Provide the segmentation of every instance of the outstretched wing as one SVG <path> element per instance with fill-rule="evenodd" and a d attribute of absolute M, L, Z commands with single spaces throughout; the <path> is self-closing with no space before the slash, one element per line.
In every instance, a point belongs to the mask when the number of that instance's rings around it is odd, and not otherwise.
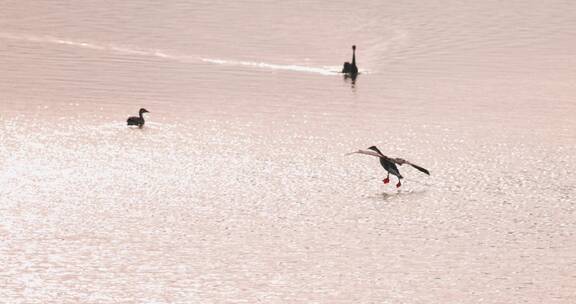
<path fill-rule="evenodd" d="M 359 151 L 352 152 L 345 154 L 346 156 L 354 154 L 363 154 L 378 157 L 378 158 L 385 157 L 385 156 L 378 153 L 374 151 L 361 150 L 357 150 Z"/>
<path fill-rule="evenodd" d="M 399 165 L 407 164 L 424 173 L 428 175 L 430 175 L 429 171 L 426 169 L 422 167 L 409 162 L 409 161 L 406 160 L 401 158 L 394 158 L 390 160 Z"/>

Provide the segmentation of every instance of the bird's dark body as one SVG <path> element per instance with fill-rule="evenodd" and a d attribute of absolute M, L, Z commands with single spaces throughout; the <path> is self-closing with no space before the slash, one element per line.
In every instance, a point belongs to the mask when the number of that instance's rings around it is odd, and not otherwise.
<path fill-rule="evenodd" d="M 398 168 L 395 163 L 392 162 L 386 158 L 382 157 L 380 158 L 380 162 L 383 168 L 388 172 L 396 176 L 400 179 L 404 178 L 403 177 L 400 173 Z"/>
<path fill-rule="evenodd" d="M 343 65 L 342 73 L 355 75 L 356 73 L 357 75 L 358 71 L 357 66 L 352 64 L 348 62 L 345 62 Z"/>
<path fill-rule="evenodd" d="M 140 126 L 144 125 L 144 120 L 139 117 L 133 116 L 134 117 L 129 117 L 127 120 L 127 125 L 135 125 Z"/>

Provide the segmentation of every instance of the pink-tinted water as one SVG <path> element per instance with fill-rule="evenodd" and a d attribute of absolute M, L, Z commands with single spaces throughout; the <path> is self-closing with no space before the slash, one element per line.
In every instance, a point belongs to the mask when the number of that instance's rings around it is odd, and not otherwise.
<path fill-rule="evenodd" d="M 576 301 L 576 74 L 576 5 L 565 1 L 390 1 L 241 1 L 172 1 L 164 3 L 137 1 L 30 2 L 0 0 L 0 290 L 0 302 L 11 303 L 572 303 Z M 380 181 L 386 175 L 375 158 L 345 153 L 376 144 L 387 154 L 406 158 L 431 170 L 430 178 L 404 165 L 401 170 L 406 177 L 401 190 Z M 358 44 L 358 63 L 362 72 L 354 83 L 336 72 L 350 58 L 350 45 Z M 128 129 L 124 121 L 144 106 L 151 112 L 143 129 Z"/>

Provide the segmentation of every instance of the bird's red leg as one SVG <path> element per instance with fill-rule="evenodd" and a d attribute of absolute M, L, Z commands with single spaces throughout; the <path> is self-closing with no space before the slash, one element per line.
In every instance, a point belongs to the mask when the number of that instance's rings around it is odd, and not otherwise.
<path fill-rule="evenodd" d="M 401 186 L 401 182 L 399 178 L 397 185 L 396 183 L 396 187 L 399 188 Z"/>
<path fill-rule="evenodd" d="M 383 181 L 384 185 L 385 184 L 389 183 L 390 179 L 389 178 L 389 172 L 387 176 Z"/>

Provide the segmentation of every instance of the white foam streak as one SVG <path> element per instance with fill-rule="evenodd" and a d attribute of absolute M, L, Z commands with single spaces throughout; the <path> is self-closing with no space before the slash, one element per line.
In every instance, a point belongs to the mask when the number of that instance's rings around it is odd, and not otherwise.
<path fill-rule="evenodd" d="M 266 69 L 283 70 L 295 71 L 304 72 L 315 73 L 325 75 L 334 75 L 338 72 L 328 68 L 324 68 L 312 67 L 296 65 L 289 65 L 273 64 L 261 62 L 239 61 L 218 59 L 202 58 L 202 61 L 210 63 L 218 64 L 223 65 L 242 66 L 246 66 Z"/>
<path fill-rule="evenodd" d="M 252 67 L 256 68 L 274 70 L 280 70 L 311 73 L 323 75 L 337 75 L 338 71 L 329 67 L 315 67 L 296 65 L 287 65 L 258 62 L 204 58 L 197 56 L 170 54 L 164 51 L 152 49 L 144 49 L 114 45 L 104 45 L 96 44 L 80 41 L 67 40 L 49 36 L 18 35 L 7 33 L 0 33 L 0 38 L 7 39 L 25 41 L 37 43 L 44 43 L 64 45 L 93 50 L 116 53 L 126 55 L 130 55 L 154 57 L 186 63 L 203 62 L 220 65 Z"/>

